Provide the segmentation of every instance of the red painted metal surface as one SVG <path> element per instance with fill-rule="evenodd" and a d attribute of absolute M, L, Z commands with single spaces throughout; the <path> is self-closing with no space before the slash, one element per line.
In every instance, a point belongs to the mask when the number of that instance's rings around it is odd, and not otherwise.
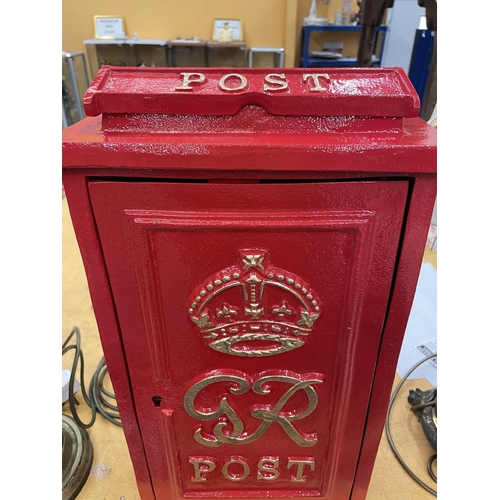
<path fill-rule="evenodd" d="M 362 500 L 365 496 L 382 429 L 399 350 L 411 306 L 435 195 L 436 131 L 417 118 L 419 100 L 401 70 L 326 70 L 329 76 L 305 76 L 310 70 L 284 70 L 284 76 L 269 76 L 268 70 L 240 70 L 239 76 L 227 76 L 237 70 L 172 69 L 103 68 L 86 97 L 87 114 L 105 114 L 87 119 L 64 131 L 63 148 L 64 185 L 89 281 L 92 299 L 142 499 L 310 497 Z"/>
<path fill-rule="evenodd" d="M 416 117 L 419 111 L 419 99 L 406 74 L 399 68 L 378 68 L 346 71 L 342 69 L 314 70 L 289 69 L 283 73 L 273 72 L 268 69 L 246 69 L 243 73 L 236 70 L 205 68 L 171 72 L 155 68 L 134 69 L 103 66 L 83 100 L 87 116 L 96 116 L 102 113 L 148 114 L 152 113 L 208 115 L 234 115 L 242 106 L 254 104 L 264 107 L 270 114 L 312 116 L 353 116 Z"/>

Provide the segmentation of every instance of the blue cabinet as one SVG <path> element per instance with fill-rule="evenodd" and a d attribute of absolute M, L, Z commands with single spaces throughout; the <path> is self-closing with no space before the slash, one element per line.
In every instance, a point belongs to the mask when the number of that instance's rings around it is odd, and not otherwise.
<path fill-rule="evenodd" d="M 435 34 L 433 31 L 425 29 L 418 29 L 416 32 L 409 72 L 408 75 L 419 96 L 422 103 L 424 96 L 433 53 Z"/>
<path fill-rule="evenodd" d="M 361 32 L 361 26 L 345 26 L 333 25 L 321 26 L 303 26 L 302 31 L 302 41 L 301 50 L 300 67 L 335 67 L 356 66 L 357 57 L 344 57 L 336 59 L 332 59 L 323 57 L 315 57 L 310 54 L 310 37 L 312 32 Z M 374 52 L 372 55 L 372 66 L 376 66 L 380 67 L 387 30 L 387 26 L 379 26 L 376 31 L 376 36 L 374 46 Z"/>

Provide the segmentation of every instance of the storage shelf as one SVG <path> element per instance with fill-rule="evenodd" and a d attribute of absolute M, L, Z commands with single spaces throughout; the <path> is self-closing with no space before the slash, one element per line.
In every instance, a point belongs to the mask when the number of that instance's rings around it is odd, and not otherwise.
<path fill-rule="evenodd" d="M 324 26 L 318 25 L 303 25 L 303 29 L 305 28 L 309 31 L 361 31 L 361 26 L 357 25 L 356 26 L 342 25 L 328 25 Z"/>
<path fill-rule="evenodd" d="M 343 58 L 337 59 L 319 58 L 309 57 L 307 60 L 308 65 L 304 66 L 302 58 L 301 61 L 301 67 L 311 67 L 315 66 L 322 67 L 338 67 L 355 66 L 357 62 L 357 58 Z M 380 66 L 380 62 L 381 62 L 379 58 L 372 58 L 372 66 Z"/>
<path fill-rule="evenodd" d="M 357 63 L 357 57 L 344 57 L 337 59 L 322 58 L 316 57 L 310 55 L 309 44 L 311 33 L 316 32 L 361 32 L 361 26 L 339 26 L 335 25 L 321 26 L 303 26 L 302 31 L 302 42 L 301 49 L 300 66 L 304 68 L 311 67 L 354 67 Z M 374 54 L 372 54 L 372 66 L 380 67 L 382 58 L 387 30 L 387 26 L 379 26 L 376 30 L 374 49 Z"/>
<path fill-rule="evenodd" d="M 165 46 L 169 40 L 163 39 L 141 39 L 125 38 L 123 39 L 90 39 L 84 40 L 84 45 L 132 45 L 152 45 Z"/>

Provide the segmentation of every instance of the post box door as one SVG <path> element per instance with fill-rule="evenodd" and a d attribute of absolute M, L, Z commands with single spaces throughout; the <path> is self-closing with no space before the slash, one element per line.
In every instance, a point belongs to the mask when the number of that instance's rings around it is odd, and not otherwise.
<path fill-rule="evenodd" d="M 136 410 L 156 499 L 205 498 L 287 498 L 312 497 L 341 500 L 350 498 L 397 256 L 408 193 L 408 181 L 376 181 L 229 183 L 190 182 L 90 181 L 89 191 L 116 307 Z"/>

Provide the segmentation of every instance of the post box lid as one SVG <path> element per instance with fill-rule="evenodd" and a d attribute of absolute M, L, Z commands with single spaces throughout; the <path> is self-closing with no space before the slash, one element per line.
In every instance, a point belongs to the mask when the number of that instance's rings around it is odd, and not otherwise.
<path fill-rule="evenodd" d="M 420 104 L 418 96 L 409 79 L 401 68 L 302 68 L 298 69 L 226 68 L 160 68 L 103 66 L 85 94 L 84 106 L 87 116 L 97 116 L 101 114 L 169 114 L 196 115 L 234 115 L 245 105 L 260 105 L 269 113 L 274 115 L 303 116 L 408 117 L 418 117 Z"/>

